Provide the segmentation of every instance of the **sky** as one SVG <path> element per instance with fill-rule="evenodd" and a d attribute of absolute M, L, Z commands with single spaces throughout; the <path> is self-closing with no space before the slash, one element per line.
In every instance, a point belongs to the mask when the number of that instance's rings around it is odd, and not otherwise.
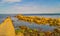
<path fill-rule="evenodd" d="M 0 14 L 33 14 L 31 13 L 36 14 L 37 14 L 40 13 L 38 14 L 45 13 L 60 13 L 60 0 L 0 0 Z"/>

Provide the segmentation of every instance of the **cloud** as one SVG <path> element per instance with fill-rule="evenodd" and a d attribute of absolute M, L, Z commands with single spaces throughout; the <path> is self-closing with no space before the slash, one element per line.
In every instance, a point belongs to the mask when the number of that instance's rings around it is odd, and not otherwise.
<path fill-rule="evenodd" d="M 51 8 L 47 7 L 38 6 L 32 5 L 34 6 L 13 6 L 12 8 L 18 12 L 22 12 L 31 13 L 51 13 L 56 12 L 60 12 L 60 8 L 54 7 L 49 7 Z"/>
<path fill-rule="evenodd" d="M 9 3 L 17 2 L 21 2 L 23 0 L 3 0 L 0 2 L 4 3 L 8 2 Z"/>
<path fill-rule="evenodd" d="M 20 2 L 22 0 L 5 0 L 5 2 Z"/>
<path fill-rule="evenodd" d="M 31 6 L 20 6 L 17 5 L 13 6 L 9 8 L 2 10 L 0 10 L 0 12 L 8 14 L 18 14 L 16 13 L 20 14 L 18 13 L 26 14 L 39 13 L 56 13 L 60 12 L 60 8 L 55 7 L 51 8 L 53 7 L 48 7 L 36 6 L 35 5 Z"/>

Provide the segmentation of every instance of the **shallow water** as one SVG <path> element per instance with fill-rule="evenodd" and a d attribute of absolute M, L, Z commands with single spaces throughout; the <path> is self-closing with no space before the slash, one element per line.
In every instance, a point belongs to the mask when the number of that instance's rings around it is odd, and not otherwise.
<path fill-rule="evenodd" d="M 11 18 L 13 21 L 15 27 L 18 26 L 26 26 L 32 29 L 44 29 L 42 30 L 46 31 L 50 30 L 51 31 L 55 28 L 57 27 L 55 27 L 44 25 L 38 25 L 35 23 L 30 24 L 30 23 L 22 21 L 18 21 L 17 19 L 18 18 L 12 17 L 16 15 L 14 14 L 0 14 L 0 24 L 7 16 L 11 16 Z M 60 15 L 26 15 L 25 13 L 25 16 L 41 16 L 54 18 L 60 18 Z"/>

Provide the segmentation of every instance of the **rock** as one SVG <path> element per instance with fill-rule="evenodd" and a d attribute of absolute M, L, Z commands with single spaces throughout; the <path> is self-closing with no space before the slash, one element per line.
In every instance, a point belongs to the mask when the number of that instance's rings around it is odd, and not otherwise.
<path fill-rule="evenodd" d="M 15 36 L 15 31 L 12 21 L 10 17 L 6 18 L 0 25 L 0 36 Z"/>

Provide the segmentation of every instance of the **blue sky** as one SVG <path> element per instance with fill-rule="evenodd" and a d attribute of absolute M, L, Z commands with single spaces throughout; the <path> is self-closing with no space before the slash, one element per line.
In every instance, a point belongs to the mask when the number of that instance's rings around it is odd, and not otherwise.
<path fill-rule="evenodd" d="M 27 14 L 34 13 L 59 13 L 60 11 L 60 0 L 0 0 L 0 13 L 6 13 L 6 14 L 10 13 L 8 14 L 12 13 L 10 14 L 15 13 L 15 14 L 18 13 L 23 13 L 21 14 L 29 13 Z"/>

